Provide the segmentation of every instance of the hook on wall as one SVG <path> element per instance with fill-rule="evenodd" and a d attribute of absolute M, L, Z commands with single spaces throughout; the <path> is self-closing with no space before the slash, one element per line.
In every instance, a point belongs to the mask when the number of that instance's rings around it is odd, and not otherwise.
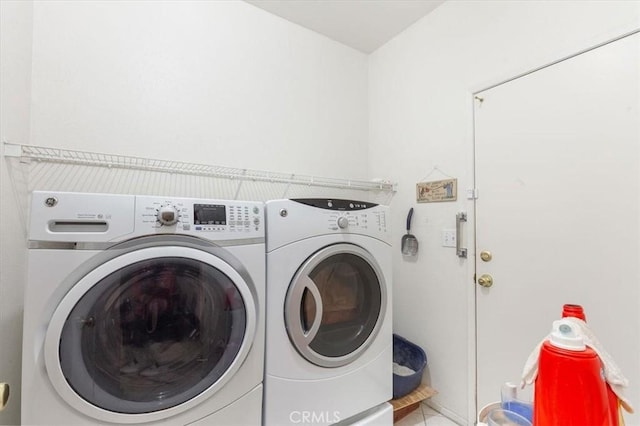
<path fill-rule="evenodd" d="M 445 177 L 450 178 L 454 178 L 454 176 L 448 174 L 443 171 L 436 165 L 434 165 L 430 171 L 423 177 L 418 181 L 423 182 L 425 181 L 432 175 L 437 172 L 438 173 Z"/>

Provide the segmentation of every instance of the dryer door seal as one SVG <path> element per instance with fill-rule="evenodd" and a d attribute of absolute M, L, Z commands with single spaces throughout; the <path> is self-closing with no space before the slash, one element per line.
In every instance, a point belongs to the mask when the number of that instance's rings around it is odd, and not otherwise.
<path fill-rule="evenodd" d="M 382 323 L 387 301 L 386 286 L 383 275 L 372 255 L 361 247 L 351 244 L 336 244 L 324 248 L 313 255 L 299 268 L 290 285 L 285 302 L 285 323 L 290 340 L 299 353 L 306 359 L 314 364 L 324 367 L 339 367 L 351 363 L 361 355 L 375 338 Z"/>

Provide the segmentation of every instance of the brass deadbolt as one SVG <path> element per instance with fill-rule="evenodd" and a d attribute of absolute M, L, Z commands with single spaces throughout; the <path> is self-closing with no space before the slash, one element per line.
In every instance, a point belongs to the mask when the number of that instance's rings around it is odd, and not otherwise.
<path fill-rule="evenodd" d="M 489 251 L 485 250 L 480 252 L 480 257 L 484 262 L 488 262 L 492 260 L 492 253 Z"/>

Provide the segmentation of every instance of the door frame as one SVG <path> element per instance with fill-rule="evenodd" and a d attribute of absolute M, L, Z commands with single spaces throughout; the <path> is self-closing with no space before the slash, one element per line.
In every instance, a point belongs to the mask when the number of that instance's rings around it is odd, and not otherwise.
<path fill-rule="evenodd" d="M 477 306 L 476 299 L 477 289 L 476 278 L 478 249 L 476 239 L 476 199 L 480 196 L 476 183 L 475 146 L 476 148 L 475 131 L 476 126 L 475 107 L 476 103 L 482 103 L 483 99 L 478 94 L 555 65 L 633 35 L 640 33 L 640 28 L 635 24 L 600 38 L 586 41 L 586 47 L 560 51 L 551 58 L 544 61 L 538 61 L 538 65 L 534 64 L 518 72 L 514 71 L 497 80 L 478 85 L 469 89 L 469 106 L 471 110 L 470 148 L 467 160 L 467 169 L 472 177 L 472 185 L 468 193 L 465 208 L 472 213 L 467 215 L 467 226 L 466 235 L 468 243 L 468 264 L 466 278 L 466 283 L 472 283 L 467 294 L 467 302 L 468 310 L 471 314 L 467 316 L 469 333 L 468 348 L 468 369 L 469 373 L 467 401 L 468 409 L 468 419 L 475 423 L 481 407 L 478 407 L 477 388 Z"/>

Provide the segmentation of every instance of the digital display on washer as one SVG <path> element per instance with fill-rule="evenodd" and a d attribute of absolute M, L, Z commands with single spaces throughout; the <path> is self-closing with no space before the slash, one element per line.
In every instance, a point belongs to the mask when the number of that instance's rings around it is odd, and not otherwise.
<path fill-rule="evenodd" d="M 226 225 L 226 206 L 222 205 L 202 204 L 194 204 L 194 225 Z"/>

